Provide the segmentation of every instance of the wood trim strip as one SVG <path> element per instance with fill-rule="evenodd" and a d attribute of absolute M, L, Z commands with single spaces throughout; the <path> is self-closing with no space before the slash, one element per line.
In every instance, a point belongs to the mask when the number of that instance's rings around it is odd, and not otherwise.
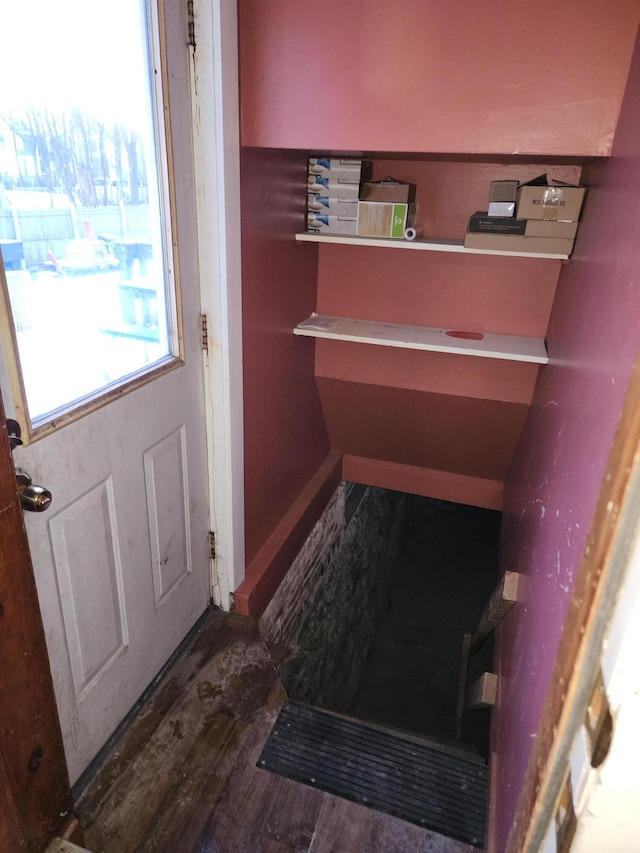
<path fill-rule="evenodd" d="M 477 652 L 485 639 L 491 633 L 517 600 L 519 573 L 508 571 L 505 572 L 486 605 L 473 635 L 473 640 L 471 648 L 472 653 Z"/>
<path fill-rule="evenodd" d="M 237 611 L 243 615 L 258 617 L 262 614 L 340 482 L 342 477 L 342 454 L 331 452 L 312 478 L 248 567 L 244 579 L 235 593 L 235 606 Z"/>
<path fill-rule="evenodd" d="M 468 675 L 468 667 L 472 636 L 466 632 L 463 637 L 460 668 L 459 672 L 454 736 L 456 740 L 461 740 L 461 735 L 462 723 L 465 707 L 466 686 Z"/>
<path fill-rule="evenodd" d="M 12 835 L 22 834 L 22 842 L 19 847 L 5 845 L 8 829 L 6 825 L 0 826 L 0 849 L 42 850 L 74 811 L 46 644 L 24 522 L 10 450 L 2 402 L 0 397 L 0 673 L 0 819 L 9 816 L 8 802 L 13 813 Z"/>
<path fill-rule="evenodd" d="M 636 513 L 630 510 L 629 499 L 632 488 L 640 489 L 638 481 L 640 454 L 640 358 L 635 364 L 572 596 L 548 691 L 507 846 L 508 853 L 535 853 L 561 792 L 575 732 L 583 719 L 598 672 L 603 638 L 615 604 L 615 595 L 623 580 L 625 561 L 613 560 L 614 552 L 628 524 L 635 524 Z"/>
<path fill-rule="evenodd" d="M 472 710 L 484 708 L 490 708 L 495 705 L 497 694 L 497 674 L 486 672 L 469 687 L 466 696 L 466 708 Z"/>

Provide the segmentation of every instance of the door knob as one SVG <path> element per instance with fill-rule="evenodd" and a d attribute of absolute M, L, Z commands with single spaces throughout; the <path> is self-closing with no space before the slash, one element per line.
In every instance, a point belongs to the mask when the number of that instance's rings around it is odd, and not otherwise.
<path fill-rule="evenodd" d="M 23 510 L 33 512 L 42 512 L 48 509 L 52 501 L 52 496 L 50 492 L 43 487 L 33 484 L 30 475 L 20 468 L 16 468 L 16 476 L 21 503 Z"/>
<path fill-rule="evenodd" d="M 6 422 L 9 441 L 11 449 L 12 450 L 17 446 L 19 446 L 23 444 L 21 437 L 21 428 L 18 422 L 13 419 L 7 419 Z"/>

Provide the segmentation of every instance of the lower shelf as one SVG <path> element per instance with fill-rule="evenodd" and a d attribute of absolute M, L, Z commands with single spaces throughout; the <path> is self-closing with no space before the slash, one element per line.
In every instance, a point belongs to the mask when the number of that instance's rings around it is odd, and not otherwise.
<path fill-rule="evenodd" d="M 294 334 L 298 335 L 392 347 L 450 353 L 454 354 L 541 364 L 549 363 L 544 340 L 534 338 L 492 334 L 390 323 L 326 316 L 314 313 L 294 328 Z"/>

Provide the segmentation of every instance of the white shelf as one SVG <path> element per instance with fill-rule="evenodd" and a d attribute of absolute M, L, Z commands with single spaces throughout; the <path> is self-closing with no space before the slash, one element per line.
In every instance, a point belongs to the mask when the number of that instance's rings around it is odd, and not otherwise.
<path fill-rule="evenodd" d="M 413 250 L 445 252 L 501 256 L 565 260 L 569 258 L 568 254 L 535 253 L 527 252 L 480 249 L 464 247 L 462 240 L 455 240 L 434 238 L 411 241 L 400 239 L 363 237 L 334 234 L 322 234 L 314 232 L 302 232 L 295 235 L 296 240 L 302 242 L 328 243 Z"/>
<path fill-rule="evenodd" d="M 461 336 L 466 334 L 475 335 L 480 333 L 389 323 L 325 316 L 314 313 L 294 329 L 294 334 L 298 335 L 392 347 L 451 353 L 461 355 L 543 364 L 549 362 L 544 341 L 540 339 L 483 333 L 480 339 L 471 339 Z"/>

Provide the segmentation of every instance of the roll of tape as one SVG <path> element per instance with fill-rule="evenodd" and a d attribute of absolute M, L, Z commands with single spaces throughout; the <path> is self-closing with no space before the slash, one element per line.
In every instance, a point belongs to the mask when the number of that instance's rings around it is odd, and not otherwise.
<path fill-rule="evenodd" d="M 405 229 L 404 236 L 406 240 L 411 241 L 418 239 L 423 236 L 424 231 L 422 227 L 409 227 Z"/>

